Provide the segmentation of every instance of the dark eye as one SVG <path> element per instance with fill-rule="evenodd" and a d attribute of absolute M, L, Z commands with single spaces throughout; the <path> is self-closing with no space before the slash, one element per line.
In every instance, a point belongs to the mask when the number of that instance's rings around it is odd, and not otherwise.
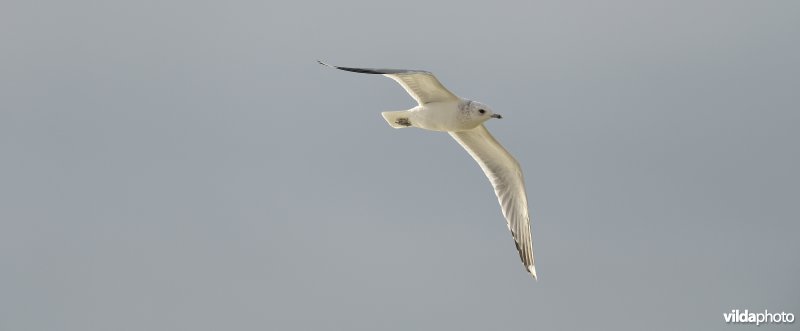
<path fill-rule="evenodd" d="M 481 114 L 484 114 L 485 112 L 485 110 L 484 109 L 480 109 L 477 111 Z"/>

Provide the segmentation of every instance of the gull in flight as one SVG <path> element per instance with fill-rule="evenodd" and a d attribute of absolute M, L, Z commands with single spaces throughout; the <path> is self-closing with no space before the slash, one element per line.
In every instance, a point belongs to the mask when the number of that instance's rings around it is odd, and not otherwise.
<path fill-rule="evenodd" d="M 395 80 L 417 101 L 418 105 L 410 110 L 381 112 L 383 116 L 390 126 L 397 128 L 415 127 L 428 130 L 447 132 L 475 159 L 490 181 L 498 198 L 502 213 L 506 220 L 522 262 L 528 272 L 536 279 L 531 230 L 523 175 L 519 164 L 510 153 L 503 148 L 486 129 L 483 123 L 491 118 L 502 118 L 500 114 L 496 114 L 487 106 L 478 102 L 458 97 L 443 86 L 431 72 L 416 70 L 355 68 L 335 66 L 319 61 L 322 65 L 346 71 L 368 74 L 380 74 Z"/>

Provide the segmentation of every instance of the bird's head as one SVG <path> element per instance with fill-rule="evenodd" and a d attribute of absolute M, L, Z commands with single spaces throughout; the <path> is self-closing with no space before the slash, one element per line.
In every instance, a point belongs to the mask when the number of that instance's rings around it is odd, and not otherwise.
<path fill-rule="evenodd" d="M 499 119 L 503 117 L 502 116 L 493 112 L 488 106 L 479 102 L 475 101 L 465 101 L 462 105 L 460 112 L 459 117 L 462 121 L 471 125 L 472 127 L 477 126 L 491 118 L 495 118 Z"/>

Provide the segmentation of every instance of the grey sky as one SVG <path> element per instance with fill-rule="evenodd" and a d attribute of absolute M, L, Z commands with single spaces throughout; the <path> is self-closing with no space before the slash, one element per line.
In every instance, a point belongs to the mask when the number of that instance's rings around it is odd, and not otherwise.
<path fill-rule="evenodd" d="M 795 1 L 583 1 L 483 2 L 455 7 L 426 1 L 321 3 L 233 1 L 214 3 L 190 1 L 4 1 L 0 9 L 0 330 L 407 330 L 411 329 L 624 330 L 729 329 L 720 315 L 733 308 L 800 313 L 800 211 L 800 130 L 800 42 L 800 4 Z M 520 161 L 526 176 L 540 280 L 536 283 L 524 272 L 490 186 L 473 160 L 447 134 L 389 128 L 379 112 L 410 108 L 414 101 L 389 79 L 330 70 L 315 63 L 318 58 L 340 65 L 432 70 L 457 95 L 485 102 L 505 117 L 487 126 Z"/>

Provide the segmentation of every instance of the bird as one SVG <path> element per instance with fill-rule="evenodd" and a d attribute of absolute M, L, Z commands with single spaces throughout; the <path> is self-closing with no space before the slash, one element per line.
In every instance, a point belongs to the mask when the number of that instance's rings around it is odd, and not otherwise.
<path fill-rule="evenodd" d="M 534 264 L 531 225 L 523 174 L 518 162 L 489 132 L 483 124 L 490 119 L 502 119 L 501 115 L 493 112 L 491 108 L 480 102 L 462 98 L 449 91 L 431 72 L 420 70 L 360 68 L 336 66 L 318 60 L 318 64 L 345 71 L 366 74 L 383 75 L 399 83 L 419 105 L 407 110 L 382 112 L 383 117 L 391 127 L 398 129 L 412 127 L 428 130 L 446 132 L 456 140 L 471 156 L 478 164 L 493 186 L 508 228 L 512 235 L 515 245 L 526 271 L 536 280 L 538 279 Z"/>

